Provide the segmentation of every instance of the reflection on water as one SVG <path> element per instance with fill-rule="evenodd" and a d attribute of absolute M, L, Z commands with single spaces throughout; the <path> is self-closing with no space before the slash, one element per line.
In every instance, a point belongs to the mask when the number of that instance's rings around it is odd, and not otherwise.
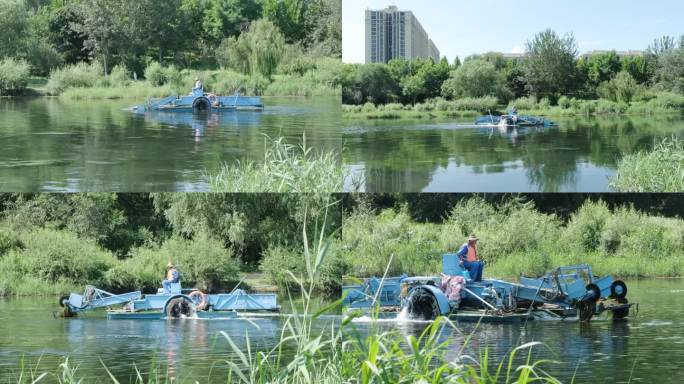
<path fill-rule="evenodd" d="M 239 135 L 242 130 L 260 126 L 262 113 L 257 111 L 241 111 L 239 112 L 231 111 L 204 113 L 152 111 L 135 115 L 143 117 L 145 122 L 149 124 L 161 124 L 183 128 L 190 128 L 189 134 L 194 137 L 196 142 L 200 141 L 202 137 L 230 133 L 234 135 Z"/>
<path fill-rule="evenodd" d="M 155 369 L 162 375 L 167 374 L 183 382 L 226 382 L 228 370 L 226 360 L 237 359 L 221 332 L 225 332 L 242 351 L 268 351 L 277 344 L 284 321 L 279 317 L 240 319 L 119 320 L 108 320 L 101 314 L 90 314 L 70 319 L 53 318 L 50 311 L 56 309 L 55 300 L 22 299 L 0 302 L 0 383 L 14 382 L 22 357 L 27 366 L 40 372 L 54 372 L 65 357 L 69 357 L 74 367 L 78 365 L 77 376 L 87 382 L 106 376 L 102 363 L 123 383 L 135 377 L 135 367 L 145 374 Z M 314 330 L 328 329 L 334 319 L 326 318 L 314 324 Z M 286 347 L 282 355 L 285 361 L 293 355 Z"/>
<path fill-rule="evenodd" d="M 0 99 L 0 190 L 8 192 L 63 191 L 188 191 L 209 189 L 204 174 L 217 171 L 221 164 L 237 159 L 263 160 L 266 137 L 276 138 L 281 136 L 291 143 L 299 143 L 306 132 L 307 145 L 318 150 L 339 152 L 342 145 L 340 125 L 340 105 L 337 97 L 311 99 L 297 98 L 264 98 L 266 108 L 261 112 L 245 111 L 195 115 L 191 113 L 154 112 L 143 114 L 128 111 L 131 101 L 64 101 L 53 98 L 15 99 Z"/>
<path fill-rule="evenodd" d="M 603 192 L 609 191 L 608 182 L 614 174 L 617 162 L 624 155 L 651 148 L 655 140 L 674 135 L 684 136 L 684 120 L 679 115 L 666 118 L 572 118 L 558 119 L 558 126 L 547 128 L 540 127 L 510 128 L 464 126 L 467 122 L 428 124 L 421 122 L 392 121 L 349 123 L 343 134 L 345 145 L 343 160 L 349 175 L 344 189 L 351 190 L 357 187 L 368 192 Z"/>

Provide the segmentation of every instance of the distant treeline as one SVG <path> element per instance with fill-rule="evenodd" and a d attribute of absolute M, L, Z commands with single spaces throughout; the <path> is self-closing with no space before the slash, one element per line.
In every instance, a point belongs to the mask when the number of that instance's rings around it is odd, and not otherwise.
<path fill-rule="evenodd" d="M 525 193 L 518 194 L 502 193 L 484 193 L 475 195 L 467 193 L 393 193 L 391 194 L 346 194 L 343 205 L 346 211 L 354 211 L 358 206 L 363 205 L 375 210 L 392 209 L 399 209 L 405 207 L 412 220 L 419 222 L 427 222 L 440 223 L 446 220 L 452 209 L 458 204 L 475 196 L 490 204 L 498 204 L 513 199 L 533 202 L 537 210 L 542 213 L 556 215 L 562 220 L 566 221 L 583 205 L 588 201 L 603 201 L 609 209 L 613 209 L 623 206 L 632 206 L 636 209 L 647 214 L 675 218 L 684 218 L 684 195 L 664 193 Z"/>
<path fill-rule="evenodd" d="M 520 98 L 533 98 L 541 104 L 571 104 L 570 99 L 603 99 L 623 103 L 651 100 L 658 92 L 671 92 L 684 94 L 684 38 L 665 37 L 655 40 L 642 55 L 630 56 L 620 56 L 614 51 L 579 57 L 577 43 L 572 35 L 559 36 L 550 29 L 537 34 L 532 40 L 527 42 L 525 55 L 518 58 L 505 57 L 500 52 L 469 56 L 462 63 L 458 57 L 451 63 L 445 58 L 436 64 L 432 59 L 404 60 L 393 60 L 386 64 L 346 64 L 342 76 L 344 104 L 357 105 L 368 103 L 379 105 L 391 103 L 412 104 L 421 103 L 431 100 L 453 100 L 496 97 L 501 105 Z"/>

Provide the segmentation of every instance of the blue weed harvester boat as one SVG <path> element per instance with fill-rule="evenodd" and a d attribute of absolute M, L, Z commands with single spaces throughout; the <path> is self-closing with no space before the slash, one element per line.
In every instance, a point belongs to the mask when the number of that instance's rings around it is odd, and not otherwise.
<path fill-rule="evenodd" d="M 588 322 L 593 316 L 610 311 L 615 319 L 622 319 L 628 316 L 633 303 L 627 302 L 627 284 L 610 276 L 596 277 L 590 266 L 583 264 L 556 268 L 543 276 L 535 278 L 522 277 L 518 283 L 494 279 L 485 279 L 477 283 L 471 279 L 468 272 L 461 267 L 455 254 L 443 254 L 443 274 L 439 276 L 411 277 L 404 276 L 385 279 L 369 278 L 361 284 L 343 286 L 344 304 L 348 310 L 376 308 L 389 312 L 403 312 L 410 319 L 432 320 L 442 315 L 461 321 L 505 322 L 513 320 L 542 318 L 547 319 L 577 319 Z M 449 296 L 443 285 L 444 279 L 458 277 L 460 293 L 457 297 Z"/>
<path fill-rule="evenodd" d="M 61 314 L 65 317 L 72 317 L 82 312 L 106 308 L 108 319 L 165 319 L 188 318 L 225 318 L 238 317 L 238 312 L 277 312 L 281 309 L 277 302 L 277 294 L 252 294 L 240 289 L 236 289 L 229 293 L 206 294 L 196 289 L 182 289 L 180 283 L 171 284 L 171 293 L 166 293 L 160 288 L 156 294 L 143 295 L 140 291 L 118 294 L 114 294 L 88 285 L 83 294 L 72 293 L 67 297 L 61 298 L 59 304 L 63 309 Z"/>
<path fill-rule="evenodd" d="M 512 109 L 509 109 L 506 114 L 500 115 L 488 115 L 482 116 L 476 119 L 475 124 L 479 126 L 490 126 L 502 128 L 511 127 L 551 127 L 556 125 L 556 123 L 542 116 L 518 115 L 516 110 Z"/>
<path fill-rule="evenodd" d="M 154 100 L 150 99 L 145 105 L 135 106 L 131 109 L 137 112 L 160 111 L 195 112 L 229 111 L 252 110 L 262 110 L 264 107 L 261 98 L 257 96 L 243 96 L 238 93 L 228 96 L 221 96 L 210 93 L 206 93 L 201 89 L 194 89 L 189 95 L 183 96 L 170 96 L 165 98 Z"/>

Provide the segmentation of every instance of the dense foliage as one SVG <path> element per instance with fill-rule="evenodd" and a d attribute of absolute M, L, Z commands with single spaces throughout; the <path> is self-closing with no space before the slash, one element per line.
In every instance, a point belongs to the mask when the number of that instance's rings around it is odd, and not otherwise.
<path fill-rule="evenodd" d="M 7 95 L 13 95 L 22 93 L 25 89 L 28 83 L 30 73 L 29 72 L 29 64 L 24 60 L 18 60 L 10 58 L 0 60 L 0 96 Z"/>
<path fill-rule="evenodd" d="M 274 284 L 287 284 L 292 281 L 267 273 L 274 268 L 291 268 L 295 276 L 307 271 L 301 267 L 305 228 L 310 239 L 320 233 L 337 238 L 341 222 L 340 204 L 329 195 L 259 194 L 121 194 L 95 193 L 91 194 L 74 194 L 0 195 L 0 203 L 3 208 L 0 219 L 0 295 L 46 294 L 61 293 L 90 284 L 115 291 L 138 289 L 154 292 L 159 285 L 167 262 L 175 262 L 181 271 L 183 284 L 211 291 L 230 288 L 240 279 L 239 271 L 253 271 L 262 268 Z M 331 268 L 328 264 L 322 266 L 323 270 Z"/>
<path fill-rule="evenodd" d="M 31 55 L 31 50 L 40 49 L 52 52 L 56 66 L 61 63 L 73 64 L 95 58 L 101 61 L 107 71 L 117 63 L 141 74 L 147 62 L 153 59 L 161 63 L 175 63 L 185 67 L 197 65 L 212 65 L 217 61 L 214 52 L 224 39 L 236 37 L 249 28 L 251 22 L 262 18 L 274 24 L 287 43 L 303 47 L 319 56 L 341 56 L 341 13 L 340 2 L 335 0 L 247 0 L 241 1 L 201 0 L 85 0 L 55 1 L 1 0 L 0 5 L 0 57 L 23 57 L 29 60 L 35 73 L 45 74 L 55 66 L 44 67 L 36 58 L 47 55 Z"/>
<path fill-rule="evenodd" d="M 441 109 L 428 107 L 439 103 L 446 107 L 449 103 L 463 99 L 496 97 L 499 104 L 513 104 L 524 110 L 517 104 L 519 100 L 532 97 L 536 100 L 545 100 L 546 106 L 567 104 L 573 98 L 578 103 L 599 97 L 615 103 L 647 102 L 663 91 L 684 94 L 684 35 L 678 42 L 668 37 L 656 40 L 643 55 L 618 55 L 615 51 L 579 56 L 576 42 L 572 35 L 559 36 L 553 30 L 544 30 L 527 42 L 525 55 L 518 57 L 506 57 L 498 52 L 468 57 L 462 62 L 457 58 L 451 65 L 445 58 L 435 64 L 432 59 L 404 60 L 392 60 L 387 64 L 345 65 L 342 72 L 343 103 L 349 105 L 371 104 L 366 111 L 349 108 L 349 112 L 364 113 L 373 117 L 382 117 L 382 111 L 369 110 L 374 106 L 395 103 L 421 105 L 419 109 L 428 112 Z M 400 117 L 398 113 L 384 113 L 384 117 Z"/>
<path fill-rule="evenodd" d="M 358 205 L 346 215 L 343 224 L 343 243 L 345 247 L 341 253 L 346 273 L 358 276 L 382 275 L 392 254 L 395 260 L 390 268 L 390 274 L 435 274 L 441 270 L 441 254 L 457 250 L 469 233 L 475 232 L 481 240 L 479 246 L 480 256 L 487 264 L 485 275 L 492 277 L 514 277 L 522 274 L 538 275 L 553 267 L 569 264 L 590 263 L 598 274 L 608 273 L 620 276 L 682 276 L 684 272 L 684 220 L 649 214 L 625 204 L 610 207 L 606 202 L 588 200 L 564 220 L 555 214 L 542 212 L 531 202 L 518 199 L 506 199 L 498 203 L 490 203 L 479 197 L 459 200 L 440 222 L 421 222 L 411 219 L 409 206 L 377 210 L 366 202 Z"/>
<path fill-rule="evenodd" d="M 338 62 L 341 55 L 341 3 L 337 0 L 141 0 L 81 0 L 59 1 L 0 0 L 0 60 L 9 58 L 17 60 L 12 66 L 0 65 L 0 94 L 17 94 L 26 86 L 7 88 L 5 79 L 15 75 L 17 63 L 24 65 L 32 75 L 50 76 L 49 93 L 58 94 L 68 88 L 124 86 L 144 76 L 156 87 L 169 82 L 174 90 L 187 85 L 182 81 L 195 75 L 180 76 L 181 69 L 224 69 L 229 77 L 241 74 L 249 76 L 256 94 L 264 94 L 270 82 L 286 82 L 273 87 L 277 90 L 299 95 L 315 93 L 322 84 L 335 88 L 334 80 L 314 81 L 322 58 L 332 58 Z M 298 90 L 291 85 L 293 77 L 303 83 Z M 96 71 L 99 76 L 95 78 L 90 70 Z M 320 70 L 327 71 L 325 62 Z M 283 76 L 274 80 L 275 73 Z M 147 92 L 143 96 L 154 96 Z"/>

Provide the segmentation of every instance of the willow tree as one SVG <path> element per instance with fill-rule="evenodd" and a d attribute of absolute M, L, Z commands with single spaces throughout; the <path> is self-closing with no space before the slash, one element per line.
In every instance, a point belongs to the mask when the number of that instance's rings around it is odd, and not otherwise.
<path fill-rule="evenodd" d="M 270 79 L 277 69 L 283 57 L 285 50 L 285 40 L 279 29 L 270 21 L 263 18 L 252 23 L 247 31 L 242 33 L 238 38 L 228 38 L 223 41 L 217 53 L 217 58 L 222 66 L 230 67 L 243 73 L 253 75 L 258 74 Z"/>
<path fill-rule="evenodd" d="M 251 65 L 252 73 L 258 73 L 270 79 L 275 72 L 284 54 L 285 42 L 283 35 L 278 28 L 271 22 L 265 19 L 260 19 L 251 24 L 248 32 L 246 38 L 251 49 L 250 61 Z"/>

